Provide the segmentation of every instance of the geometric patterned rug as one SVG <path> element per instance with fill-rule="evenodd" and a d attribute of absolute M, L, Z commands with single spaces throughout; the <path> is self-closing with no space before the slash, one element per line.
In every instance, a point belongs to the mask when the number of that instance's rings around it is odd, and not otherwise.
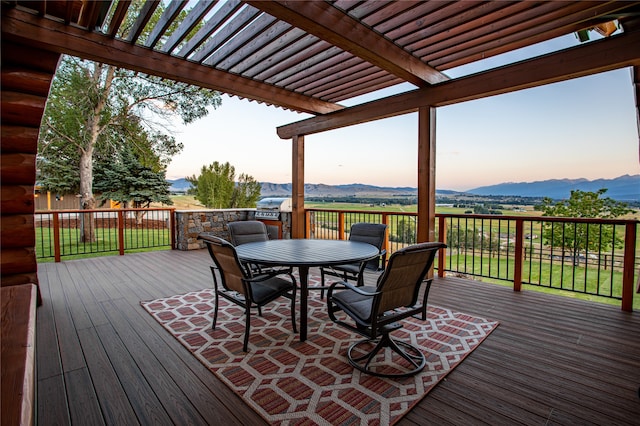
<path fill-rule="evenodd" d="M 319 291 L 310 291 L 308 305 L 308 340 L 299 342 L 299 334 L 292 333 L 288 299 L 281 298 L 262 308 L 263 317 L 252 315 L 248 354 L 242 351 L 244 320 L 242 309 L 221 299 L 217 330 L 210 330 L 214 297 L 211 288 L 194 292 L 141 303 L 144 308 L 210 370 L 268 422 L 277 425 L 392 425 L 401 418 L 488 336 L 499 323 L 429 305 L 427 321 L 410 319 L 403 321 L 404 327 L 392 334 L 398 339 L 409 340 L 421 347 L 427 358 L 427 365 L 421 373 L 413 377 L 396 379 L 381 378 L 363 374 L 349 365 L 345 355 L 347 347 L 362 337 L 332 323 L 326 312 L 326 301 L 320 299 Z M 310 284 L 318 278 L 310 275 Z"/>

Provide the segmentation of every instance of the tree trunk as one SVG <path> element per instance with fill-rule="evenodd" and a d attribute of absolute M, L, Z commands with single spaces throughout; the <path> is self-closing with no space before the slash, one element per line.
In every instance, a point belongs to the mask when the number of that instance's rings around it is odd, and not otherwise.
<path fill-rule="evenodd" d="M 92 112 L 87 119 L 86 127 L 87 137 L 86 146 L 81 150 L 80 165 L 80 200 L 82 209 L 93 209 L 97 206 L 93 191 L 93 153 L 100 134 L 104 127 L 100 125 L 101 114 L 104 109 L 111 89 L 111 85 L 115 74 L 115 67 L 103 64 L 96 63 L 91 78 L 94 83 L 95 90 L 98 95 Z M 95 227 L 95 222 L 93 219 L 93 214 L 82 214 L 82 242 L 96 242 Z M 106 68 L 106 74 L 103 87 L 101 85 L 101 77 Z"/>
<path fill-rule="evenodd" d="M 96 201 L 93 195 L 92 189 L 93 171 L 93 157 L 93 147 L 91 146 L 89 150 L 85 150 L 81 152 L 80 163 L 80 199 L 81 209 L 94 209 L 96 206 Z M 81 240 L 83 242 L 96 242 L 95 229 L 95 224 L 92 213 L 88 213 L 81 216 L 82 231 Z"/>

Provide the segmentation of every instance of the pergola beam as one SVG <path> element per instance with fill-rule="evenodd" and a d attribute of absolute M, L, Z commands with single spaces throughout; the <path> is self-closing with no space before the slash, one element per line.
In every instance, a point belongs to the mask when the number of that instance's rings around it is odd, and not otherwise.
<path fill-rule="evenodd" d="M 2 12 L 2 37 L 41 49 L 67 54 L 132 70 L 194 85 L 302 112 L 313 114 L 324 114 L 342 109 L 341 105 L 323 101 L 288 91 L 281 88 L 201 65 L 190 61 L 119 40 L 104 35 L 36 16 L 14 8 Z"/>
<path fill-rule="evenodd" d="M 417 86 L 422 87 L 448 80 L 447 76 L 426 64 L 379 34 L 373 31 L 337 8 L 324 1 L 309 2 L 291 1 L 275 1 L 249 0 L 245 2 L 269 14 L 325 41 L 389 72 L 404 80 Z"/>
<path fill-rule="evenodd" d="M 296 135 L 307 135 L 414 112 L 424 106 L 443 106 L 539 86 L 630 66 L 640 66 L 640 31 L 635 31 L 578 46 L 525 61 L 420 89 L 362 104 L 329 114 L 308 119 L 278 127 L 277 132 L 281 139 L 290 139 Z"/>

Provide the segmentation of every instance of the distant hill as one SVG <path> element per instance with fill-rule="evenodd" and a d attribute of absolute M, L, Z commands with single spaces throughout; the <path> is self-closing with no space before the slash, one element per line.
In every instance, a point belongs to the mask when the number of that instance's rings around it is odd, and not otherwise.
<path fill-rule="evenodd" d="M 180 192 L 185 192 L 192 187 L 191 183 L 188 182 L 185 178 L 181 178 L 181 179 L 170 180 L 166 180 L 171 184 L 169 191 L 173 193 Z"/>
<path fill-rule="evenodd" d="M 603 188 L 607 188 L 606 196 L 621 201 L 640 201 L 640 175 L 625 175 L 612 179 L 599 179 L 591 181 L 584 179 L 558 179 L 532 182 L 506 183 L 481 187 L 469 190 L 467 193 L 478 195 L 508 196 L 515 195 L 526 197 L 548 197 L 554 199 L 569 199 L 571 190 L 579 190 L 593 192 Z"/>
<path fill-rule="evenodd" d="M 416 196 L 417 192 L 417 188 L 405 187 L 380 187 L 371 185 L 359 184 L 336 185 L 316 184 L 305 184 L 304 188 L 305 196 L 312 197 L 348 197 L 352 196 L 365 197 L 380 197 L 403 196 Z M 278 197 L 291 196 L 292 188 L 292 184 L 281 184 L 262 182 L 262 197 Z"/>
<path fill-rule="evenodd" d="M 617 200 L 624 201 L 640 202 L 640 175 L 626 175 L 613 179 L 601 179 L 590 181 L 586 179 L 559 179 L 531 182 L 509 183 L 480 187 L 470 190 L 465 193 L 448 190 L 437 190 L 437 195 L 453 197 L 467 194 L 483 196 L 512 196 L 538 198 L 547 197 L 555 199 L 564 199 L 569 198 L 571 190 L 596 191 L 602 188 L 608 188 L 606 196 Z M 406 187 L 384 187 L 361 184 L 333 185 L 319 184 L 305 184 L 305 197 L 323 197 L 327 198 L 362 197 L 382 198 L 389 197 L 416 197 L 418 188 Z M 290 183 L 283 184 L 266 182 L 262 182 L 262 197 L 291 197 L 292 189 Z M 167 180 L 171 183 L 170 192 L 186 192 L 192 185 L 185 179 Z"/>

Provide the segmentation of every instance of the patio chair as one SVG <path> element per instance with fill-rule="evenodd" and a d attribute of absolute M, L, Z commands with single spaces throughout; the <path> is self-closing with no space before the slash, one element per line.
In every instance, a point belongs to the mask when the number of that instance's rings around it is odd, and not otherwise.
<path fill-rule="evenodd" d="M 295 301 L 297 288 L 295 278 L 288 271 L 273 272 L 252 276 L 251 271 L 243 268 L 239 260 L 234 246 L 225 240 L 212 236 L 203 235 L 199 238 L 204 240 L 215 266 L 210 267 L 214 282 L 215 304 L 212 325 L 212 330 L 216 327 L 220 297 L 245 308 L 245 328 L 243 350 L 247 353 L 250 330 L 251 311 L 254 306 L 258 308 L 258 314 L 262 315 L 261 307 L 270 302 L 280 297 L 285 297 L 291 300 L 290 310 L 293 332 L 297 333 L 295 318 Z M 283 279 L 279 275 L 288 275 L 289 279 Z M 220 283 L 216 276 L 217 269 L 220 276 Z"/>
<path fill-rule="evenodd" d="M 229 233 L 230 239 L 229 241 L 235 246 L 251 242 L 265 241 L 269 240 L 269 236 L 266 225 L 263 222 L 255 220 L 249 220 L 247 221 L 241 221 L 229 222 L 227 225 Z"/>
<path fill-rule="evenodd" d="M 263 222 L 255 220 L 249 220 L 247 221 L 241 221 L 229 222 L 227 225 L 231 243 L 235 246 L 247 243 L 266 241 L 273 238 L 269 234 L 267 226 Z M 260 274 L 275 270 L 280 271 L 286 271 L 291 272 L 291 268 L 286 269 L 278 268 L 266 268 L 259 265 L 244 263 L 243 261 L 243 266 L 250 268 L 253 273 Z"/>
<path fill-rule="evenodd" d="M 347 351 L 348 362 L 355 368 L 370 375 L 386 377 L 402 377 L 414 375 L 421 371 L 426 363 L 426 358 L 419 348 L 407 342 L 396 340 L 389 334 L 403 327 L 399 320 L 418 315 L 424 321 L 427 317 L 427 301 L 432 280 L 425 280 L 438 250 L 447 246 L 443 243 L 431 242 L 413 245 L 394 252 L 390 257 L 386 268 L 378 279 L 376 286 L 357 287 L 347 282 L 336 282 L 330 286 L 327 296 L 328 313 L 331 320 L 337 324 L 366 337 L 350 346 Z M 389 348 L 401 356 L 397 363 L 390 365 L 384 352 L 385 348 Z M 426 283 L 422 299 L 418 300 L 422 283 Z M 335 316 L 340 310 L 346 315 Z"/>
<path fill-rule="evenodd" d="M 329 288 L 325 283 L 325 276 L 334 276 L 339 278 L 344 281 L 353 280 L 357 281 L 357 286 L 362 286 L 364 277 L 362 273 L 366 270 L 376 272 L 384 269 L 386 260 L 386 250 L 382 249 L 385 240 L 385 236 L 387 225 L 383 224 L 365 223 L 357 223 L 352 225 L 349 236 L 349 240 L 363 242 L 373 245 L 378 248 L 380 252 L 379 256 L 369 261 L 320 268 L 321 280 L 321 285 L 312 289 L 321 289 L 321 298 L 324 298 L 324 291 Z"/>

